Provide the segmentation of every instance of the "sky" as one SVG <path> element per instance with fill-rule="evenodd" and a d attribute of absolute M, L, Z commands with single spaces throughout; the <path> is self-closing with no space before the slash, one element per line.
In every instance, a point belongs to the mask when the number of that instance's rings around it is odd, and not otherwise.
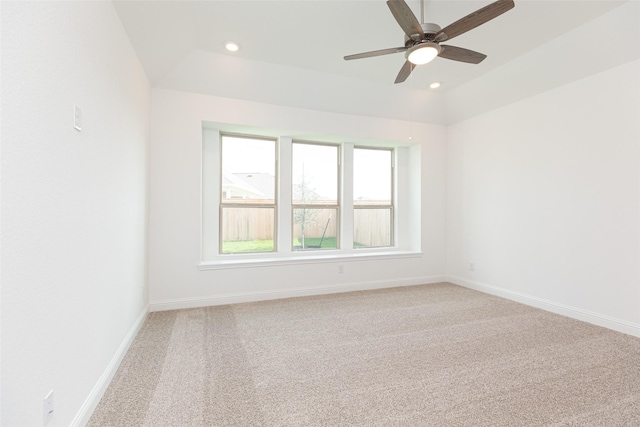
<path fill-rule="evenodd" d="M 299 183 L 302 179 L 302 172 L 304 168 L 304 179 L 309 187 L 313 188 L 316 193 L 328 200 L 336 200 L 338 188 L 338 146 L 293 143 L 293 167 L 292 171 L 294 183 Z M 391 151 L 372 149 L 355 149 L 354 151 L 354 199 L 361 199 L 388 200 L 391 196 Z M 233 137 L 234 143 L 229 143 L 229 137 L 223 137 L 223 165 L 225 172 L 234 173 L 267 173 L 275 176 L 276 141 L 272 140 Z"/>

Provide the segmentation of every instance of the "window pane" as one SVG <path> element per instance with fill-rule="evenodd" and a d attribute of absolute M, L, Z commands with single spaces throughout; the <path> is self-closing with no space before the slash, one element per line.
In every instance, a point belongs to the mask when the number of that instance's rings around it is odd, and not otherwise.
<path fill-rule="evenodd" d="M 337 242 L 337 209 L 321 209 L 293 208 L 293 250 L 323 249 L 335 249 L 338 247 Z"/>
<path fill-rule="evenodd" d="M 222 139 L 222 203 L 258 203 L 271 204 L 275 203 L 275 140 L 246 138 L 224 135 Z"/>
<path fill-rule="evenodd" d="M 382 209 L 378 208 L 363 208 L 361 209 L 354 209 L 354 248 L 367 247 L 384 247 L 392 245 L 391 229 L 391 208 Z"/>
<path fill-rule="evenodd" d="M 338 194 L 338 147 L 334 146 L 292 143 L 292 198 L 294 204 L 337 204 Z"/>
<path fill-rule="evenodd" d="M 268 252 L 275 251 L 274 239 L 275 223 L 275 209 L 258 207 L 234 208 L 223 207 L 221 216 L 222 253 Z"/>
<path fill-rule="evenodd" d="M 354 205 L 391 205 L 392 201 L 392 150 L 385 150 L 354 148 Z"/>

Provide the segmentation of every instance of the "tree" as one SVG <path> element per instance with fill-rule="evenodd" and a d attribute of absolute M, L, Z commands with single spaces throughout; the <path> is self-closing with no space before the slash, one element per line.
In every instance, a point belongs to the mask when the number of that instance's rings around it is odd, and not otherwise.
<path fill-rule="evenodd" d="M 301 230 L 301 243 L 302 249 L 306 249 L 305 238 L 305 230 L 307 226 L 314 225 L 319 215 L 319 210 L 305 207 L 318 199 L 318 195 L 311 183 L 305 175 L 304 169 L 304 165 L 303 165 L 300 179 L 298 184 L 295 185 L 293 189 L 293 197 L 296 202 L 303 205 L 301 208 L 294 208 L 294 212 L 293 216 L 294 224 L 300 224 Z"/>

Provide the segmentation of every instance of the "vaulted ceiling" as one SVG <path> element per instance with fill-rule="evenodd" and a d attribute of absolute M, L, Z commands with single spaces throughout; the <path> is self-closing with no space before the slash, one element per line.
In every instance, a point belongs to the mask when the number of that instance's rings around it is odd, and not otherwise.
<path fill-rule="evenodd" d="M 350 61 L 342 60 L 345 55 L 403 45 L 403 33 L 383 0 L 187 1 L 151 1 L 114 1 L 116 10 L 153 86 L 157 87 L 306 108 L 436 123 L 451 123 L 640 57 L 640 3 L 636 1 L 516 0 L 514 9 L 447 43 L 485 53 L 488 59 L 474 66 L 437 57 L 432 63 L 418 67 L 404 84 L 394 84 L 395 77 L 404 61 L 403 53 Z M 487 1 L 427 1 L 424 6 L 425 21 L 445 26 L 491 2 Z M 240 43 L 240 51 L 232 54 L 223 48 L 227 39 Z M 419 1 L 407 0 L 416 17 L 421 18 Z M 428 88 L 433 81 L 443 82 L 437 91 Z"/>

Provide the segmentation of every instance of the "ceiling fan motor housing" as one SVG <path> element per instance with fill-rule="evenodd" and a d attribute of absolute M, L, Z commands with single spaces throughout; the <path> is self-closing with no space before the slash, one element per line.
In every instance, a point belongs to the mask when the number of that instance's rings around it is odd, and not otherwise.
<path fill-rule="evenodd" d="M 430 23 L 422 23 L 421 26 L 423 30 L 426 40 L 431 40 L 431 41 L 435 40 L 435 34 L 441 30 L 441 27 L 436 24 Z M 414 45 L 422 41 L 422 36 L 418 34 L 414 34 L 410 39 L 406 34 L 404 38 L 404 42 L 405 47 L 409 48 Z"/>

